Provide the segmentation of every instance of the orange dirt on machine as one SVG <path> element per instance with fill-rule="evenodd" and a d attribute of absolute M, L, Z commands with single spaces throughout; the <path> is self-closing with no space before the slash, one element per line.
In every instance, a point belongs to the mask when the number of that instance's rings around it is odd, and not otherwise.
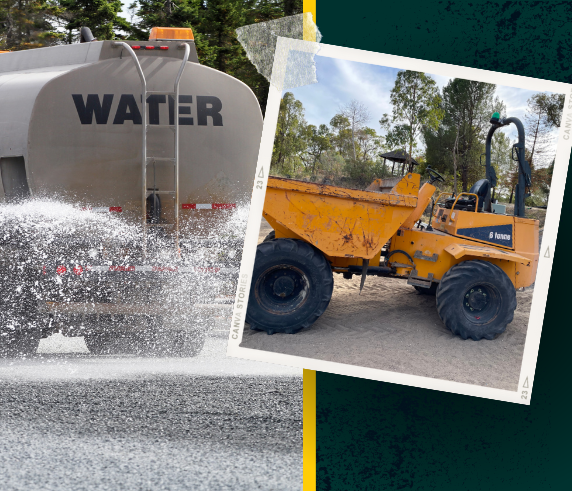
<path fill-rule="evenodd" d="M 341 273 L 347 279 L 360 274 L 362 289 L 367 275 L 385 276 L 402 278 L 422 293 L 435 295 L 438 314 L 449 330 L 465 339 L 492 339 L 512 321 L 516 304 L 516 289 L 532 285 L 535 281 L 539 252 L 538 221 L 524 218 L 525 189 L 530 187 L 530 168 L 524 157 L 524 128 L 517 118 L 502 118 L 495 112 L 486 142 L 486 178 L 478 181 L 469 192 L 456 195 L 441 193 L 433 203 L 429 225 L 422 225 L 420 219 L 436 191 L 433 182 L 445 180 L 437 171 L 427 168 L 431 179 L 420 187 L 420 174 L 408 173 L 393 187 L 387 187 L 387 181 L 376 180 L 364 191 L 280 178 L 269 178 L 263 214 L 274 230 L 257 249 L 246 320 L 252 328 L 269 332 L 294 333 L 311 325 L 327 308 L 333 292 L 333 273 Z M 492 213 L 491 188 L 496 186 L 496 176 L 490 161 L 491 140 L 495 130 L 511 123 L 517 126 L 520 141 L 512 148 L 520 169 L 514 216 Z"/>

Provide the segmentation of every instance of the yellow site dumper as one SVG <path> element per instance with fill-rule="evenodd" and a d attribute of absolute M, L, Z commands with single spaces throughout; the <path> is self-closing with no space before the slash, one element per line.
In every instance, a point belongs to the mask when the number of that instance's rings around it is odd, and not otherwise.
<path fill-rule="evenodd" d="M 444 324 L 454 333 L 465 339 L 492 339 L 511 322 L 517 305 L 516 289 L 532 285 L 535 281 L 539 252 L 538 221 L 524 218 L 525 189 L 530 186 L 530 168 L 524 157 L 524 129 L 517 118 L 502 118 L 495 112 L 486 143 L 486 178 L 479 181 L 468 191 L 455 196 L 442 192 L 433 203 L 429 226 L 421 223 L 420 218 L 430 204 L 436 188 L 432 183 L 445 180 L 438 172 L 428 168 L 430 179 L 420 187 L 420 174 L 407 174 L 389 191 L 384 180 L 376 180 L 364 191 L 280 178 L 269 178 L 263 214 L 274 230 L 257 249 L 246 320 L 252 328 L 272 334 L 277 332 L 294 333 L 313 324 L 329 305 L 333 289 L 333 273 L 340 273 L 349 280 L 354 274 L 361 275 L 362 289 L 367 275 L 403 278 L 421 293 L 436 295 L 437 310 Z M 519 140 L 514 149 L 520 172 L 514 216 L 491 213 L 490 190 L 497 182 L 490 160 L 491 139 L 495 130 L 513 122 L 519 130 Z"/>

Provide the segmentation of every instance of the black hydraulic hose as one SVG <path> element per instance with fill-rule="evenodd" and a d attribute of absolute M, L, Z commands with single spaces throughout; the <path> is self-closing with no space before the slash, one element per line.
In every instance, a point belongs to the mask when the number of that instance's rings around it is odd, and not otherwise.
<path fill-rule="evenodd" d="M 436 206 L 435 198 L 431 197 L 432 203 L 431 210 L 430 214 L 429 221 L 427 228 L 428 231 L 432 231 L 433 229 L 431 225 L 434 211 L 435 204 Z"/>
<path fill-rule="evenodd" d="M 492 125 L 488 133 L 486 141 L 486 167 L 487 179 L 491 179 L 492 175 L 491 154 L 491 147 L 492 137 L 495 131 L 502 126 L 506 126 L 512 123 L 517 127 L 518 133 L 518 143 L 513 146 L 517 148 L 517 154 L 519 166 L 519 175 L 518 182 L 515 188 L 515 201 L 514 216 L 525 217 L 525 211 L 524 201 L 525 197 L 525 188 L 530 188 L 531 184 L 530 175 L 531 173 L 529 165 L 525 158 L 525 132 L 523 124 L 518 118 L 513 117 L 509 117 L 498 120 L 491 120 Z M 487 210 L 483 207 L 483 211 L 491 211 Z M 490 186 L 493 186 L 493 181 Z"/>
<path fill-rule="evenodd" d="M 414 269 L 416 269 L 416 266 L 414 262 L 412 257 L 406 252 L 402 250 L 394 250 L 385 256 L 384 265 L 386 268 L 388 260 L 393 254 L 400 253 L 406 256 L 410 261 L 413 266 Z"/>
<path fill-rule="evenodd" d="M 488 178 L 488 176 L 489 170 L 491 166 L 491 146 L 493 134 L 500 125 L 492 125 L 489 130 L 486 140 L 486 147 L 485 151 L 486 161 L 486 172 Z"/>
<path fill-rule="evenodd" d="M 523 149 L 524 151 L 525 137 L 525 132 L 524 127 L 521 121 L 517 118 L 511 117 L 507 117 L 509 118 L 504 118 L 502 121 L 503 125 L 507 125 L 511 123 L 515 124 L 516 128 L 517 126 L 519 140 L 519 144 L 523 145 Z"/>

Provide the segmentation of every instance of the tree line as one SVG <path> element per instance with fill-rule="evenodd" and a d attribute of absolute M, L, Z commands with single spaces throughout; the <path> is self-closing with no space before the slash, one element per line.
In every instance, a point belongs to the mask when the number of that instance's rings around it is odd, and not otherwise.
<path fill-rule="evenodd" d="M 202 64 L 232 75 L 247 84 L 256 95 L 264 113 L 269 84 L 250 62 L 236 37 L 235 29 L 242 26 L 271 20 L 303 12 L 303 0 L 135 0 L 129 5 L 130 19 L 121 17 L 122 4 L 121 0 L 0 0 L 0 50 L 15 51 L 79 42 L 79 31 L 82 26 L 89 27 L 98 40 L 122 39 L 127 40 L 147 40 L 152 27 L 179 27 L 192 28 L 199 59 Z"/>
<path fill-rule="evenodd" d="M 441 91 L 433 78 L 428 74 L 405 70 L 398 73 L 390 95 L 391 113 L 382 115 L 377 129 L 366 125 L 372 119 L 368 108 L 355 99 L 341 106 L 328 124 L 313 125 L 306 123 L 303 104 L 290 92 L 285 93 L 281 101 L 271 166 L 271 171 L 275 174 L 359 188 L 370 183 L 373 179 L 392 175 L 393 166 L 380 156 L 384 153 L 397 150 L 405 150 L 407 159 L 403 166 L 399 164 L 396 169 L 413 169 L 410 159 L 416 160 L 415 171 L 424 175 L 428 165 L 446 176 L 445 189 L 457 193 L 468 190 L 478 180 L 485 176 L 485 142 L 492 114 L 496 111 L 506 118 L 506 104 L 495 95 L 496 85 L 457 78 L 451 79 Z M 527 205 L 545 205 L 550 189 L 555 153 L 554 129 L 559 127 L 564 101 L 564 94 L 536 93 L 528 99 L 524 122 L 526 137 L 526 157 L 531 166 L 533 187 Z M 503 202 L 512 203 L 518 176 L 518 164 L 512 157 L 513 140 L 498 129 L 492 139 L 491 160 L 498 178 L 493 198 Z"/>

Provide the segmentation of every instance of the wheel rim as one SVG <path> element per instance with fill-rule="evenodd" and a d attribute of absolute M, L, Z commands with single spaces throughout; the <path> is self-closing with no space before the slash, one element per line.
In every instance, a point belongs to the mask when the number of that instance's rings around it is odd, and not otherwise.
<path fill-rule="evenodd" d="M 309 279 L 306 273 L 297 267 L 290 265 L 276 265 L 266 270 L 259 276 L 255 286 L 255 293 L 256 299 L 260 306 L 267 311 L 277 315 L 289 314 L 300 308 L 306 301 L 308 297 L 309 283 Z"/>
<path fill-rule="evenodd" d="M 465 315 L 472 323 L 484 324 L 489 322 L 495 318 L 498 313 L 500 306 L 500 295 L 497 289 L 493 286 L 489 284 L 476 284 L 467 289 L 463 296 L 463 306 Z"/>

